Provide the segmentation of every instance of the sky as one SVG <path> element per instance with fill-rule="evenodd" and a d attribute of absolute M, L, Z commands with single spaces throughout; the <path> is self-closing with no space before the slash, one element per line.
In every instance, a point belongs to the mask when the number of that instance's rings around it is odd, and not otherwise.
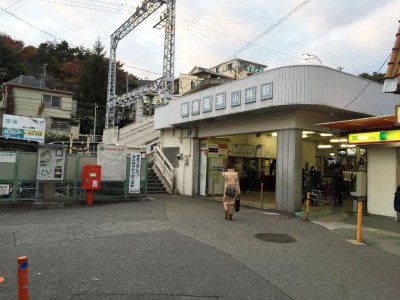
<path fill-rule="evenodd" d="M 266 65 L 271 69 L 291 65 L 301 64 L 302 54 L 307 53 L 317 56 L 323 65 L 352 74 L 380 72 L 385 74 L 387 67 L 387 60 L 391 52 L 400 23 L 400 0 L 238 0 L 176 0 L 175 77 L 182 73 L 188 74 L 194 66 L 210 68 L 235 57 Z M 37 46 L 47 41 L 67 41 L 71 47 L 81 46 L 91 49 L 98 38 L 104 46 L 108 56 L 110 52 L 110 35 L 130 17 L 142 1 L 132 0 L 0 0 L 0 32 L 8 34 L 14 39 L 23 41 L 27 45 Z M 116 52 L 117 60 L 124 64 L 125 70 L 140 78 L 153 80 L 162 76 L 164 30 L 153 28 L 166 6 L 164 5 L 120 41 Z M 306 64 L 321 64 L 317 59 L 309 59 Z"/>

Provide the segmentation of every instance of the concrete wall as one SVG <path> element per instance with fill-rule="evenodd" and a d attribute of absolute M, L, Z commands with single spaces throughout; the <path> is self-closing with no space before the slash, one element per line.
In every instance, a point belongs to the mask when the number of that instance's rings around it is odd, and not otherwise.
<path fill-rule="evenodd" d="M 367 149 L 368 168 L 367 179 L 368 209 L 369 213 L 374 214 L 393 217 L 396 215 L 393 206 L 394 194 L 396 190 L 398 180 L 397 177 L 398 167 L 397 148 L 388 148 L 380 147 L 378 148 L 372 147 Z"/>
<path fill-rule="evenodd" d="M 195 172 L 199 169 L 194 166 L 198 166 L 198 157 L 194 150 L 198 140 L 190 137 L 187 129 L 167 129 L 162 131 L 161 136 L 161 143 L 162 147 L 179 147 L 179 153 L 182 153 L 185 159 L 179 160 L 179 167 L 175 169 L 175 188 L 178 193 L 188 195 L 194 195 L 197 188 L 197 180 L 193 180 L 193 176 L 196 176 Z"/>

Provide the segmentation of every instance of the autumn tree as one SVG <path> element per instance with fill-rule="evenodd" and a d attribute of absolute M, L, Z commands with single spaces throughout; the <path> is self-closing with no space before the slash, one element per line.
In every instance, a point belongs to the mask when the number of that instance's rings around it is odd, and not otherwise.
<path fill-rule="evenodd" d="M 20 41 L 13 40 L 10 36 L 2 33 L 0 33 L 0 83 L 2 83 L 10 80 L 13 78 L 26 73 L 24 66 L 22 57 L 21 52 L 24 47 L 24 42 Z"/>

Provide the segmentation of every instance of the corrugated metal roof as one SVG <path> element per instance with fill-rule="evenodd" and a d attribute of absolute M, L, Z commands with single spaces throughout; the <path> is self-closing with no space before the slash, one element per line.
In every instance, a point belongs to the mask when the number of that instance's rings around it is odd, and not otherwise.
<path fill-rule="evenodd" d="M 385 115 L 387 116 L 382 116 L 356 119 L 325 123 L 315 124 L 319 126 L 333 128 L 338 129 L 344 131 L 350 131 L 354 132 L 357 131 L 361 131 L 369 129 L 388 128 L 395 127 L 395 115 Z"/>
<path fill-rule="evenodd" d="M 39 88 L 42 87 L 41 84 L 40 80 L 37 79 L 33 77 L 22 75 L 21 75 L 5 83 L 10 84 L 19 85 L 33 87 Z"/>
<path fill-rule="evenodd" d="M 388 65 L 387 71 L 385 75 L 385 84 L 386 82 L 385 89 L 387 85 L 388 86 L 387 90 L 384 89 L 385 93 L 387 91 L 395 93 L 400 93 L 400 54 L 399 50 L 400 46 L 400 25 L 397 33 L 395 42 L 394 47 L 392 49 L 392 53 L 389 60 Z M 388 84 L 389 82 L 391 85 L 390 87 Z"/>

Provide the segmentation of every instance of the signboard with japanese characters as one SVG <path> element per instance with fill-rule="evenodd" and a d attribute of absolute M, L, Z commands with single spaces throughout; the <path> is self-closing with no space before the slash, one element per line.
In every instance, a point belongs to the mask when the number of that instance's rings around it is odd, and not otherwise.
<path fill-rule="evenodd" d="M 101 165 L 102 169 L 101 174 L 101 181 L 124 181 L 126 177 L 126 166 L 127 148 L 126 146 L 108 145 L 97 145 L 97 164 Z"/>
<path fill-rule="evenodd" d="M 8 195 L 9 193 L 9 185 L 5 184 L 1 184 L 0 187 L 0 195 Z"/>
<path fill-rule="evenodd" d="M 3 163 L 15 163 L 16 161 L 16 153 L 10 153 L 4 152 L 0 152 L 0 162 Z"/>
<path fill-rule="evenodd" d="M 272 82 L 268 82 L 270 83 L 262 84 L 261 87 L 261 100 L 271 99 L 273 96 L 273 86 Z"/>
<path fill-rule="evenodd" d="M 186 103 L 182 103 L 181 108 L 181 116 L 183 117 L 185 117 L 189 116 L 189 102 L 184 102 Z"/>
<path fill-rule="evenodd" d="M 3 117 L 2 127 L 2 131 L 1 135 L 4 137 L 34 141 L 36 141 L 40 143 L 44 143 L 45 137 L 46 119 L 42 118 L 30 117 L 21 116 L 4 114 Z"/>
<path fill-rule="evenodd" d="M 255 67 L 247 65 L 246 68 L 245 66 L 246 71 L 253 73 L 258 74 L 263 72 L 263 68 L 258 66 L 253 66 Z"/>
<path fill-rule="evenodd" d="M 218 93 L 216 94 L 215 109 L 217 110 L 226 108 L 225 107 L 225 92 L 220 92 L 222 93 Z"/>
<path fill-rule="evenodd" d="M 200 99 L 196 99 L 192 101 L 192 115 L 196 115 L 200 113 Z"/>
<path fill-rule="evenodd" d="M 212 111 L 212 106 L 213 96 L 208 96 L 203 98 L 203 112 L 208 112 Z"/>
<path fill-rule="evenodd" d="M 270 82 L 265 82 L 258 85 L 243 87 L 245 88 L 230 92 L 224 91 L 202 97 L 202 98 L 195 99 L 181 103 L 181 117 L 187 117 L 197 115 L 202 115 L 201 117 L 208 118 L 206 113 L 219 110 L 222 111 L 228 108 L 242 105 L 242 96 L 245 104 L 249 104 L 274 98 L 273 97 L 273 81 Z M 250 105 L 247 107 L 243 107 L 244 110 L 256 108 Z M 233 110 L 236 114 L 237 109 Z"/>
<path fill-rule="evenodd" d="M 38 161 L 37 176 L 37 180 L 43 180 L 47 181 L 56 180 L 63 180 L 65 168 L 65 160 L 66 148 L 61 146 L 50 145 L 44 146 L 44 145 L 39 147 L 38 152 Z"/>
<path fill-rule="evenodd" d="M 228 152 L 228 147 L 226 143 L 212 142 L 211 141 L 208 145 L 208 157 L 212 157 L 227 158 Z"/>
<path fill-rule="evenodd" d="M 256 87 L 250 87 L 245 89 L 245 103 L 251 103 L 256 101 Z"/>
<path fill-rule="evenodd" d="M 133 150 L 131 154 L 130 172 L 129 185 L 129 193 L 135 194 L 139 194 L 140 192 L 140 186 L 141 166 L 141 156 L 139 148 L 138 150 Z"/>
<path fill-rule="evenodd" d="M 241 91 L 236 91 L 231 93 L 231 106 L 237 106 L 241 104 Z"/>

